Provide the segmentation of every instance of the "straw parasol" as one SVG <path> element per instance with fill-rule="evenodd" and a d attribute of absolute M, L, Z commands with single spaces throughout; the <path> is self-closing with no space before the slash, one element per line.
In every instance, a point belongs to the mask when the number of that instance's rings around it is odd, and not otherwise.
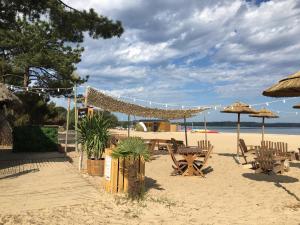
<path fill-rule="evenodd" d="M 18 97 L 13 94 L 5 85 L 6 84 L 0 83 L 0 106 L 1 108 L 5 105 L 13 103 L 21 103 Z"/>
<path fill-rule="evenodd" d="M 293 106 L 293 108 L 298 109 L 300 109 L 300 104 L 296 104 L 298 105 Z"/>
<path fill-rule="evenodd" d="M 264 108 L 260 110 L 259 110 L 257 114 L 253 114 L 249 115 L 251 117 L 262 118 L 262 141 L 264 141 L 265 128 L 264 123 L 265 125 L 265 118 L 278 118 L 280 117 L 273 112 L 265 108 Z"/>
<path fill-rule="evenodd" d="M 220 112 L 225 113 L 234 113 L 238 114 L 237 129 L 237 157 L 239 157 L 239 148 L 240 130 L 240 115 L 243 114 L 256 114 L 257 112 L 257 111 L 253 109 L 247 104 L 240 102 L 236 102 L 231 105 L 227 107 L 226 107 Z"/>
<path fill-rule="evenodd" d="M 298 72 L 294 74 L 289 76 L 286 78 L 279 81 L 280 82 L 276 84 L 269 88 L 263 92 L 263 95 L 273 97 L 299 97 L 300 95 L 300 71 L 298 71 Z"/>

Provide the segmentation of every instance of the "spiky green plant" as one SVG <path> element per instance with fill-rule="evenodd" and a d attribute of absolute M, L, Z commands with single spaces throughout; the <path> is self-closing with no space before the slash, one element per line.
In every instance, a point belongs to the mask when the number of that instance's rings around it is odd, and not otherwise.
<path fill-rule="evenodd" d="M 111 125 L 111 121 L 108 119 L 104 117 L 103 113 L 98 113 L 100 114 L 96 114 L 93 116 L 88 116 L 82 119 L 82 120 L 78 125 L 78 130 L 80 134 L 79 143 L 81 143 L 84 151 L 87 153 L 87 157 L 90 159 L 92 158 L 97 159 L 101 159 L 107 145 L 108 140 L 110 135 L 108 129 L 109 129 Z"/>
<path fill-rule="evenodd" d="M 113 151 L 112 153 L 112 157 L 115 158 L 125 157 L 130 156 L 136 157 L 140 156 L 144 158 L 145 161 L 149 161 L 150 157 L 150 154 L 147 146 L 141 138 L 137 137 L 129 137 L 129 138 L 122 140 Z"/>

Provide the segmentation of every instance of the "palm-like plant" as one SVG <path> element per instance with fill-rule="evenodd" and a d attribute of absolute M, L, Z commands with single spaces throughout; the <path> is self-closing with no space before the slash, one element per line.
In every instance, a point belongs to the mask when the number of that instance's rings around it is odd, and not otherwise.
<path fill-rule="evenodd" d="M 112 157 L 114 158 L 118 158 L 122 157 L 124 158 L 128 156 L 138 157 L 139 156 L 143 157 L 145 161 L 148 161 L 150 158 L 150 154 L 147 146 L 141 138 L 137 137 L 130 137 L 126 139 L 125 139 L 120 142 L 116 148 L 112 153 Z"/>
<path fill-rule="evenodd" d="M 92 158 L 97 159 L 101 159 L 106 146 L 110 135 L 108 130 L 111 126 L 111 121 L 108 119 L 104 117 L 103 113 L 98 113 L 100 114 L 96 114 L 93 116 L 88 116 L 82 119 L 78 126 L 78 130 L 80 134 L 79 144 L 80 142 L 83 146 L 83 150 L 87 153 L 87 157 L 90 159 Z"/>

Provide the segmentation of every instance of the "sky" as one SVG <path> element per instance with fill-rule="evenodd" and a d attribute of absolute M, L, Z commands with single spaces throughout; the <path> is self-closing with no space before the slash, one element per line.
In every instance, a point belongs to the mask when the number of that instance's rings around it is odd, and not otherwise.
<path fill-rule="evenodd" d="M 300 70 L 300 0 L 294 0 L 212 0 L 208 1 L 191 0 L 88 0 L 68 0 L 64 2 L 77 9 L 86 9 L 93 8 L 100 14 L 122 22 L 125 31 L 121 38 L 114 38 L 106 40 L 93 40 L 87 36 L 82 44 L 85 49 L 81 61 L 77 67 L 77 72 L 81 75 L 91 75 L 87 85 L 103 90 L 109 91 L 113 94 L 162 103 L 187 107 L 191 106 L 218 105 L 226 106 L 236 101 L 240 101 L 250 104 L 269 102 L 276 99 L 261 96 L 262 91 L 277 82 L 281 79 Z M 300 122 L 300 110 L 298 116 L 292 106 L 300 101 L 297 97 L 296 99 L 287 99 L 286 103 L 280 102 L 258 106 L 257 110 L 263 107 L 279 112 L 280 119 L 271 122 Z M 236 119 L 236 115 L 223 114 L 213 110 L 207 116 L 209 121 L 227 121 Z M 243 121 L 258 121 L 247 116 L 242 116 Z M 201 115 L 189 121 L 197 121 L 202 119 Z M 152 103 L 151 107 L 163 107 Z M 144 105 L 149 102 L 135 102 Z"/>

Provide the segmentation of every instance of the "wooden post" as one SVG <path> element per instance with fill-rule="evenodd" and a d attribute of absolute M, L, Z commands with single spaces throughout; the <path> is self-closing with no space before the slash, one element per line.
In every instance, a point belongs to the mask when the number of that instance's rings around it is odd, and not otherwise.
<path fill-rule="evenodd" d="M 264 141 L 265 125 L 264 126 L 265 123 L 265 117 L 263 117 L 262 120 L 262 141 Z"/>
<path fill-rule="evenodd" d="M 83 150 L 81 146 L 79 161 L 79 171 L 81 171 L 83 163 Z M 87 99 L 88 87 L 90 86 L 86 86 L 85 95 L 84 107 L 87 108 Z M 75 119 L 76 135 L 76 141 L 77 139 L 77 123 Z M 75 86 L 75 91 L 76 101 L 77 99 L 77 90 Z M 78 112 L 76 112 L 75 117 L 76 120 L 76 117 L 78 121 Z M 75 104 L 76 110 L 74 111 L 77 111 L 77 101 Z M 88 115 L 85 116 L 90 116 L 89 113 L 89 108 L 87 112 Z"/>
<path fill-rule="evenodd" d="M 130 137 L 130 115 L 128 115 L 128 137 Z"/>
<path fill-rule="evenodd" d="M 187 133 L 187 129 L 186 120 L 186 116 L 184 116 L 184 121 L 185 135 L 185 140 L 186 146 L 188 146 Z"/>
<path fill-rule="evenodd" d="M 207 144 L 207 127 L 206 118 L 206 114 L 204 111 L 204 121 L 205 135 L 205 141 Z"/>
<path fill-rule="evenodd" d="M 70 101 L 71 103 L 70 97 L 68 97 L 68 101 L 67 116 L 66 129 L 65 144 L 65 153 L 67 153 L 68 137 L 69 125 L 70 109 Z"/>
<path fill-rule="evenodd" d="M 237 159 L 239 162 L 239 146 L 240 132 L 240 113 L 238 113 L 238 117 L 237 130 Z"/>

